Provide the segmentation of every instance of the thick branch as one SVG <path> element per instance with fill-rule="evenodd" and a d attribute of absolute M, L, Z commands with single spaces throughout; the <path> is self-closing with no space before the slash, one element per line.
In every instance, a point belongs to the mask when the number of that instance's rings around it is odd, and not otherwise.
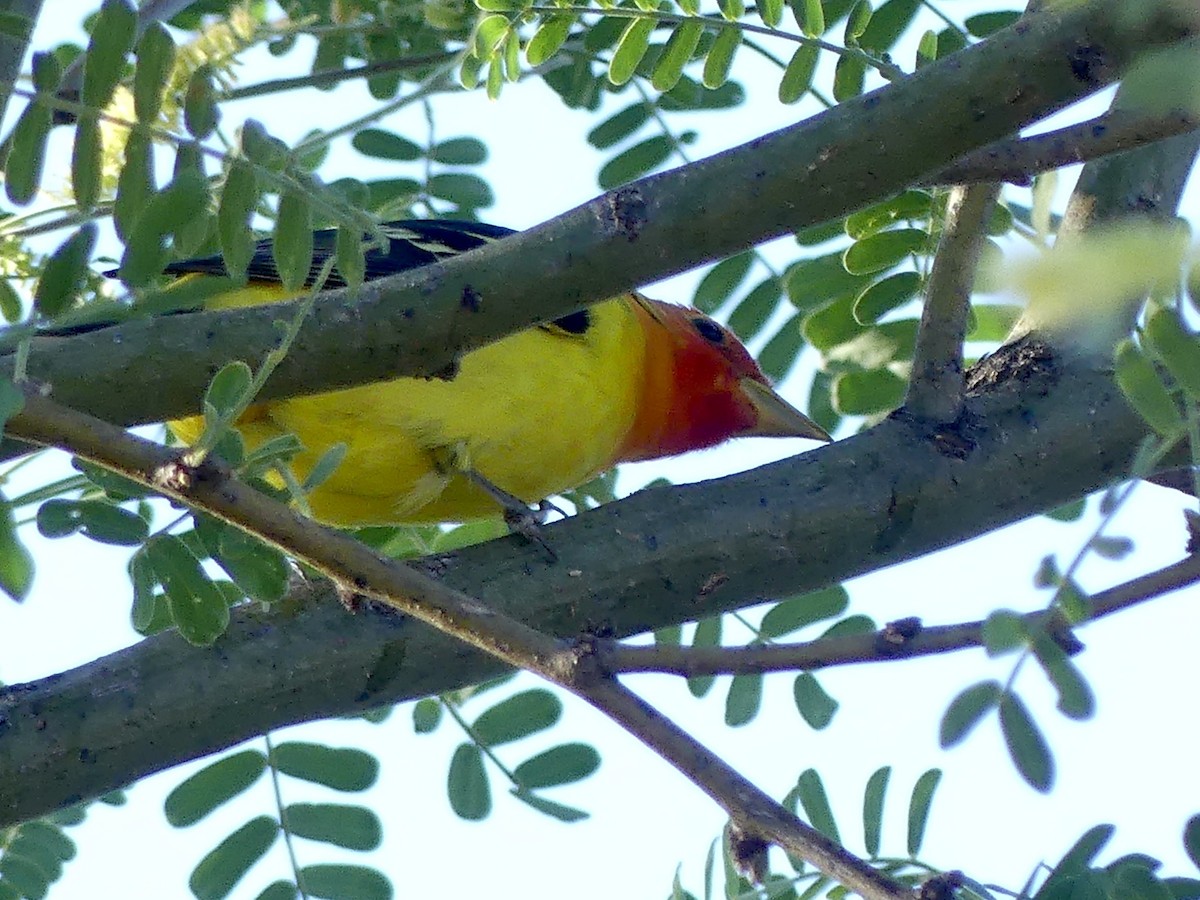
<path fill-rule="evenodd" d="M 1104 374 L 1059 364 L 1044 347 L 1030 341 L 1000 351 L 971 373 L 966 407 L 958 425 L 938 430 L 900 415 L 846 441 L 745 474 L 700 485 L 654 489 L 545 528 L 560 560 L 555 565 L 517 538 L 498 540 L 422 563 L 449 586 L 546 632 L 567 637 L 587 631 L 620 637 L 811 589 L 923 554 L 1055 506 L 1122 478 L 1145 427 Z M 298 597 L 282 624 L 255 609 L 236 609 L 231 629 L 209 650 L 198 650 L 167 633 L 67 673 L 0 691 L 0 824 L 32 817 L 285 724 L 350 713 L 483 680 L 505 669 L 502 664 L 411 620 L 390 614 L 347 616 L 328 591 L 317 604 Z"/>
<path fill-rule="evenodd" d="M 3 25 L 0 29 L 0 118 L 5 113 L 12 89 L 21 73 L 21 66 L 42 6 L 42 0 L 6 0 L 0 3 L 0 14 L 3 18 Z"/>
<path fill-rule="evenodd" d="M 828 638 L 802 643 L 736 647 L 632 646 L 615 643 L 605 650 L 605 664 L 611 671 L 672 674 L 687 677 L 730 674 L 759 674 L 781 671 L 810 671 L 850 664 L 903 660 L 984 646 L 982 620 L 941 626 L 917 626 L 914 635 L 902 634 L 890 628 L 868 634 Z M 1200 554 L 1194 554 L 1176 563 L 1088 597 L 1086 622 L 1094 621 L 1200 581 Z M 1049 614 L 1038 610 L 1022 616 L 1030 631 L 1044 626 Z"/>
<path fill-rule="evenodd" d="M 7 428 L 21 438 L 65 450 L 237 526 L 276 545 L 346 590 L 370 597 L 485 652 L 496 659 L 533 672 L 581 696 L 656 751 L 714 799 L 748 832 L 780 845 L 871 900 L 901 900 L 912 893 L 846 851 L 781 806 L 726 763 L 598 668 L 589 642 L 572 647 L 496 611 L 413 568 L 383 556 L 353 538 L 304 517 L 282 504 L 244 485 L 214 461 L 190 466 L 179 453 L 128 433 L 101 420 L 76 412 L 29 390 L 22 410 L 8 421 Z"/>
<path fill-rule="evenodd" d="M 1200 118 L 1195 111 L 1177 111 L 1164 115 L 1151 115 L 1114 110 L 1094 119 L 1028 137 L 1007 139 L 968 154 L 945 169 L 920 181 L 926 185 L 968 184 L 999 181 L 1020 185 L 1030 185 L 1037 174 L 1078 163 L 1096 160 L 1194 131 L 1200 126 Z"/>
<path fill-rule="evenodd" d="M 985 146 L 1111 82 L 1145 49 L 1175 43 L 1200 31 L 1200 9 L 1168 0 L 1149 2 L 1133 17 L 1122 4 L 1095 2 L 1055 6 L 894 84 L 730 151 L 608 193 L 539 227 L 468 255 L 366 286 L 355 304 L 336 291 L 318 303 L 289 355 L 260 395 L 267 399 L 404 375 L 432 375 L 445 370 L 456 353 L 656 279 L 885 198 L 978 147 Z M 93 334 L 35 342 L 29 365 L 30 377 L 52 384 L 60 402 L 122 424 L 160 420 L 193 411 L 210 375 L 230 357 L 256 361 L 278 336 L 273 322 L 292 311 L 263 308 L 131 322 Z M 130 391 L 128 386 L 152 383 L 155 391 Z"/>
<path fill-rule="evenodd" d="M 955 187 L 952 191 L 947 206 L 943 236 L 939 245 L 928 284 L 914 352 L 912 371 L 904 407 L 914 416 L 938 423 L 955 421 L 961 411 L 963 399 L 963 348 L 970 308 L 971 293 L 989 223 L 999 192 L 999 183 Z"/>

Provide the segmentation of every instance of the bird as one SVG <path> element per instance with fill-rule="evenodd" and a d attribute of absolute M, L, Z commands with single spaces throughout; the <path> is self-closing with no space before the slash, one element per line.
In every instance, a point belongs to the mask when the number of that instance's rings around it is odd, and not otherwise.
<path fill-rule="evenodd" d="M 630 292 L 508 336 L 464 354 L 450 379 L 404 377 L 338 390 L 252 404 L 236 423 L 249 450 L 291 432 L 304 446 L 290 463 L 301 481 L 332 446 L 344 445 L 342 461 L 305 497 L 313 517 L 327 524 L 344 527 L 464 522 L 525 508 L 580 485 L 620 463 L 669 457 L 744 436 L 794 436 L 829 442 L 830 434 L 777 394 L 747 349 L 729 329 L 699 311 Z M 440 260 L 507 237 L 513 230 L 475 222 L 444 220 L 400 220 L 382 224 L 364 254 L 367 281 Z M 285 289 L 273 259 L 270 239 L 257 242 L 242 284 L 205 300 L 206 308 L 229 308 L 283 301 L 304 292 Z M 164 269 L 176 286 L 229 274 L 220 255 L 174 261 Z M 308 288 L 325 272 L 324 288 L 345 287 L 345 279 L 326 264 L 335 251 L 335 229 L 316 230 Z M 168 422 L 175 439 L 192 445 L 204 431 L 203 415 Z"/>

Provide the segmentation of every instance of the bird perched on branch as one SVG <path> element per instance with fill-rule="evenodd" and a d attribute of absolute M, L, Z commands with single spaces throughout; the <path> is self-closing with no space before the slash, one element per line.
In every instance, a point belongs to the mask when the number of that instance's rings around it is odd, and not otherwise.
<path fill-rule="evenodd" d="M 330 524 L 351 525 L 460 521 L 488 516 L 513 503 L 528 504 L 577 486 L 618 463 L 671 456 L 741 436 L 797 436 L 827 441 L 829 434 L 775 393 L 749 353 L 730 331 L 698 311 L 628 293 L 501 339 L 464 355 L 455 375 L 449 380 L 406 378 L 254 405 L 236 423 L 250 449 L 290 431 L 306 447 L 292 462 L 301 479 L 332 445 L 345 444 L 345 455 L 333 473 L 307 496 L 314 516 Z M 366 253 L 366 279 L 379 278 L 467 251 L 513 232 L 469 221 L 397 221 L 382 226 L 389 244 Z M 206 301 L 210 308 L 257 305 L 295 297 L 281 285 L 268 240 L 259 243 L 248 267 L 249 283 Z M 182 282 L 227 274 L 220 256 L 174 262 L 166 269 Z M 195 442 L 204 429 L 202 416 L 171 421 L 171 429 L 182 442 Z M 334 231 L 315 234 L 314 276 L 334 251 Z M 330 288 L 346 285 L 335 269 L 323 286 Z"/>

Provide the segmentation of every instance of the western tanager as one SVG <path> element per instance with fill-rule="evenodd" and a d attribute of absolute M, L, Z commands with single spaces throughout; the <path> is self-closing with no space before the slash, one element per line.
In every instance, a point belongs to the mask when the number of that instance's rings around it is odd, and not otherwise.
<path fill-rule="evenodd" d="M 254 405 L 237 423 L 250 448 L 291 431 L 306 447 L 292 462 L 301 479 L 332 445 L 345 444 L 346 454 L 332 475 L 307 496 L 314 515 L 327 523 L 350 525 L 461 521 L 495 514 L 500 491 L 530 503 L 578 485 L 618 463 L 670 456 L 743 436 L 798 436 L 827 441 L 830 435 L 776 394 L 747 350 L 731 332 L 700 312 L 630 293 L 504 338 L 464 355 L 456 374 L 450 380 L 407 378 Z M 382 226 L 390 245 L 366 253 L 366 279 L 378 278 L 461 253 L 513 232 L 469 221 L 397 221 Z M 280 283 L 269 241 L 261 241 L 248 267 L 249 283 L 207 302 L 213 308 L 270 303 L 293 297 Z M 174 262 L 166 269 L 183 281 L 226 274 L 220 256 Z M 314 277 L 333 251 L 333 230 L 315 233 Z M 193 443 L 203 431 L 202 417 L 168 423 L 179 440 Z M 323 286 L 345 286 L 335 269 Z"/>

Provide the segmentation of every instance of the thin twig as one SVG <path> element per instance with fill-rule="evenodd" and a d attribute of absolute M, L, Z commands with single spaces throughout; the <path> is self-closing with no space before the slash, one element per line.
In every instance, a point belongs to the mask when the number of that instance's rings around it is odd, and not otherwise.
<path fill-rule="evenodd" d="M 959 416 L 963 400 L 963 346 L 970 306 L 970 294 L 990 218 L 999 192 L 999 183 L 959 187 L 952 190 L 948 201 L 943 234 L 928 283 L 925 303 L 919 327 L 905 407 L 915 417 L 933 422 L 952 422 Z"/>
<path fill-rule="evenodd" d="M 1184 110 L 1150 117 L 1116 109 L 1096 118 L 1059 129 L 1027 137 L 1006 139 L 967 154 L 949 166 L 919 181 L 924 185 L 968 184 L 997 181 L 1027 186 L 1037 174 L 1070 165 L 1095 160 L 1200 128 L 1200 116 Z"/>
<path fill-rule="evenodd" d="M 605 668 L 614 673 L 661 673 L 685 676 L 756 674 L 783 671 L 811 671 L 843 665 L 903 660 L 984 646 L 982 620 L 941 626 L 917 626 L 915 632 L 889 627 L 873 633 L 820 639 L 811 642 L 740 647 L 632 646 L 614 643 L 603 649 Z M 1093 595 L 1088 602 L 1088 621 L 1094 621 L 1200 581 L 1200 553 Z M 1045 627 L 1048 618 L 1056 615 L 1053 611 L 1040 610 L 1022 616 L 1029 630 Z"/>
<path fill-rule="evenodd" d="M 749 833 L 780 845 L 871 900 L 902 900 L 913 897 L 909 890 L 830 841 L 730 768 L 725 762 L 615 681 L 602 667 L 593 644 L 558 640 L 496 611 L 405 564 L 383 556 L 345 534 L 323 526 L 243 484 L 211 458 L 194 467 L 176 451 L 131 434 L 111 424 L 70 409 L 31 390 L 26 393 L 25 406 L 6 426 L 11 434 L 38 444 L 59 447 L 147 486 L 164 495 L 216 517 L 280 549 L 328 577 L 345 590 L 374 599 L 437 628 L 516 667 L 527 669 L 577 694 L 622 725 L 696 783 Z"/>

